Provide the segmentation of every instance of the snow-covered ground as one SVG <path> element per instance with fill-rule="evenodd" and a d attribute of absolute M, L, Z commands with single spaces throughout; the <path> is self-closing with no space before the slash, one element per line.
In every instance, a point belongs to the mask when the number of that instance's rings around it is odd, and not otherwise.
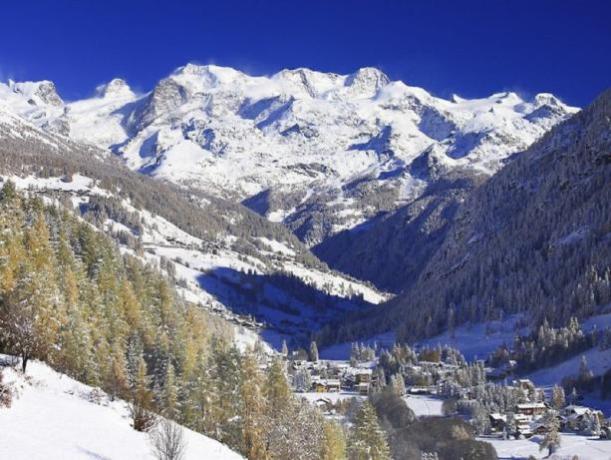
<path fill-rule="evenodd" d="M 605 441 L 589 437 L 568 433 L 561 433 L 562 440 L 560 449 L 551 457 L 547 457 L 547 451 L 539 451 L 539 443 L 541 439 L 538 435 L 529 439 L 517 440 L 504 440 L 496 438 L 487 437 L 479 438 L 480 440 L 488 442 L 492 444 L 496 450 L 500 460 L 507 459 L 526 459 L 532 455 L 535 459 L 548 458 L 560 460 L 571 459 L 578 455 L 579 460 L 607 460 L 611 459 L 611 441 Z"/>
<path fill-rule="evenodd" d="M 511 345 L 516 335 L 524 335 L 529 332 L 525 329 L 516 329 L 516 325 L 520 318 L 517 314 L 502 321 L 493 321 L 481 323 L 464 325 L 455 329 L 454 334 L 444 333 L 417 343 L 417 347 L 432 347 L 448 345 L 460 350 L 467 360 L 484 359 L 497 348 L 504 344 Z M 352 343 L 346 342 L 327 347 L 321 351 L 321 357 L 328 359 L 349 359 Z M 371 346 L 376 345 L 383 348 L 391 348 L 396 340 L 393 332 L 387 332 L 358 341 Z"/>
<path fill-rule="evenodd" d="M 345 342 L 337 344 L 325 348 L 320 351 L 320 358 L 332 360 L 345 360 L 350 358 L 352 346 L 352 342 Z M 371 337 L 367 339 L 359 340 L 360 343 L 371 346 L 378 346 L 384 348 L 391 348 L 395 342 L 395 336 L 393 332 L 388 332 Z"/>
<path fill-rule="evenodd" d="M 70 459 L 125 460 L 155 459 L 148 435 L 134 430 L 130 424 L 130 419 L 126 402 L 118 400 L 110 401 L 104 394 L 98 402 L 94 402 L 94 389 L 57 372 L 37 361 L 28 363 L 27 376 L 11 368 L 4 368 L 5 382 L 10 383 L 16 392 L 11 409 L 0 408 L 0 459 L 13 460 L 66 460 Z M 221 443 L 185 428 L 183 432 L 186 443 L 185 460 L 193 459 L 236 460 L 243 458 Z"/>
<path fill-rule="evenodd" d="M 407 405 L 414 413 L 417 417 L 426 416 L 442 416 L 443 414 L 442 408 L 443 400 L 429 395 L 406 395 L 404 399 Z"/>
<path fill-rule="evenodd" d="M 603 350 L 597 348 L 593 348 L 581 354 L 575 356 L 555 366 L 538 370 L 528 376 L 535 384 L 542 386 L 549 386 L 560 382 L 565 377 L 578 375 L 580 366 L 581 357 L 585 356 L 588 362 L 588 366 L 594 375 L 599 375 L 604 374 L 607 370 L 611 368 L 611 349 Z"/>
<path fill-rule="evenodd" d="M 492 352 L 501 345 L 506 344 L 510 346 L 513 342 L 516 335 L 524 335 L 529 332 L 525 329 L 516 330 L 516 325 L 520 318 L 517 314 L 502 321 L 493 321 L 474 324 L 469 324 L 461 326 L 455 329 L 454 334 L 447 332 L 420 342 L 417 344 L 420 346 L 434 347 L 438 345 L 448 345 L 460 350 L 467 360 L 484 359 Z"/>

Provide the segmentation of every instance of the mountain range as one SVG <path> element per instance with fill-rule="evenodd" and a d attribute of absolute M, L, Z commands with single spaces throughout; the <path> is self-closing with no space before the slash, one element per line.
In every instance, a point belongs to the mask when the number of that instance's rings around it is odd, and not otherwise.
<path fill-rule="evenodd" d="M 176 70 L 145 94 L 136 94 L 122 78 L 98 86 L 91 98 L 65 103 L 51 81 L 0 84 L 0 105 L 39 127 L 119 156 L 130 169 L 173 183 L 183 188 L 245 205 L 273 222 L 282 223 L 320 258 L 334 268 L 375 284 L 380 289 L 398 292 L 418 277 L 421 257 L 436 249 L 435 241 L 442 237 L 455 207 L 466 191 L 498 171 L 510 155 L 523 150 L 552 127 L 577 111 L 550 94 L 539 94 L 527 100 L 512 92 L 502 92 L 483 99 L 439 98 L 422 89 L 391 80 L 377 68 L 363 68 L 347 76 L 304 69 L 284 70 L 270 76 L 250 76 L 232 68 L 188 64 Z M 390 228 L 404 238 L 393 239 L 384 234 Z M 423 234 L 421 246 L 409 243 Z"/>
<path fill-rule="evenodd" d="M 600 268 L 607 255 L 598 245 L 605 241 L 604 191 L 569 184 L 578 177 L 589 177 L 585 184 L 603 185 L 608 178 L 608 161 L 596 157 L 601 169 L 591 169 L 580 150 L 602 152 L 606 148 L 605 125 L 592 134 L 590 128 L 593 111 L 604 120 L 607 94 L 583 114 L 546 92 L 527 99 L 508 91 L 479 99 L 439 98 L 420 88 L 393 81 L 377 68 L 363 68 L 347 76 L 304 69 L 284 70 L 270 76 L 250 76 L 232 68 L 186 64 L 163 79 L 149 92 L 137 93 L 121 78 L 98 86 L 91 98 L 65 102 L 51 81 L 0 83 L 0 146 L 3 152 L 2 175 L 22 178 L 21 187 L 33 187 L 50 199 L 68 195 L 77 211 L 113 233 L 118 241 L 159 264 L 162 258 L 174 262 L 177 282 L 198 301 L 245 323 L 273 329 L 275 339 L 309 333 L 349 313 L 358 319 L 337 330 L 337 338 L 355 338 L 394 327 L 402 338 L 414 338 L 407 331 L 415 327 L 433 334 L 448 326 L 444 313 L 451 309 L 459 321 L 473 321 L 528 309 L 541 312 L 554 292 L 568 294 L 592 272 L 597 279 L 609 276 Z M 578 263 L 581 280 L 567 281 L 568 272 L 548 286 L 542 278 L 558 272 L 559 258 L 572 257 L 574 244 L 587 240 Z M 582 225 L 567 208 L 583 199 L 595 216 Z M 561 317 L 587 313 L 605 295 L 583 307 L 565 307 Z M 505 273 L 508 259 L 519 266 L 530 256 L 529 270 Z M 59 179 L 76 174 L 78 187 Z M 513 244 L 525 235 L 532 236 L 524 246 Z M 499 285 L 515 293 L 503 299 Z M 560 201 L 558 190 L 575 197 Z M 359 325 L 364 309 L 367 327 Z M 598 143 L 579 144 L 584 137 Z"/>

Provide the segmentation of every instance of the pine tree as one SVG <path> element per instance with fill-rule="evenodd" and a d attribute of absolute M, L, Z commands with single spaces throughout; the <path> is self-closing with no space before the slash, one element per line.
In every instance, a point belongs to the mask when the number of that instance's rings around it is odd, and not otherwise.
<path fill-rule="evenodd" d="M 592 379 L 593 375 L 592 371 L 589 368 L 589 366 L 586 358 L 585 355 L 582 355 L 580 361 L 579 374 L 579 378 L 580 382 L 585 383 L 589 382 Z"/>
<path fill-rule="evenodd" d="M 391 376 L 390 384 L 393 392 L 399 396 L 403 396 L 406 392 L 406 389 L 404 379 L 402 375 L 397 373 Z"/>
<path fill-rule="evenodd" d="M 565 406 L 566 402 L 565 394 L 564 390 L 561 386 L 555 385 L 554 386 L 552 390 L 552 403 L 555 409 L 559 410 L 563 408 Z"/>
<path fill-rule="evenodd" d="M 348 445 L 349 460 L 390 460 L 390 450 L 384 433 L 379 424 L 377 416 L 374 407 L 367 401 L 365 401 L 357 414 Z"/>
<path fill-rule="evenodd" d="M 314 362 L 317 362 L 319 359 L 319 354 L 317 345 L 315 341 L 312 341 L 310 345 L 310 360 Z"/>
<path fill-rule="evenodd" d="M 547 432 L 544 437 L 540 444 L 539 449 L 540 450 L 548 449 L 549 457 L 553 454 L 561 444 L 561 438 L 559 434 L 559 423 L 556 412 L 550 409 L 545 415 L 543 420 L 546 428 Z"/>

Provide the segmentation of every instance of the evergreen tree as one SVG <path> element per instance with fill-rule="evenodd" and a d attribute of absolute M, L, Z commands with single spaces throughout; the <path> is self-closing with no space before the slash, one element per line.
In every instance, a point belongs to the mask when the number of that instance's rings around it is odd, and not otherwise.
<path fill-rule="evenodd" d="M 379 424 L 377 416 L 374 408 L 369 401 L 365 401 L 357 414 L 348 445 L 349 460 L 390 460 L 390 452 L 385 435 Z"/>
<path fill-rule="evenodd" d="M 549 457 L 553 454 L 561 444 L 561 438 L 559 434 L 559 424 L 556 411 L 550 410 L 545 415 L 543 420 L 546 428 L 547 432 L 544 437 L 540 444 L 539 449 L 541 450 L 548 449 Z"/>
<path fill-rule="evenodd" d="M 310 345 L 310 351 L 309 356 L 311 361 L 316 362 L 319 360 L 319 354 L 317 345 L 315 341 L 312 341 Z"/>
<path fill-rule="evenodd" d="M 559 410 L 563 408 L 565 406 L 566 402 L 565 394 L 564 390 L 561 386 L 555 385 L 554 386 L 552 390 L 552 403 L 555 409 Z"/>

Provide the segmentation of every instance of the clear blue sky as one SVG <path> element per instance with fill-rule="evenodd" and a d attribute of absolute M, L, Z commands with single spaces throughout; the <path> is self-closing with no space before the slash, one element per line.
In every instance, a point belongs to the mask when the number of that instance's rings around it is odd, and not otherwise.
<path fill-rule="evenodd" d="M 548 91 L 575 105 L 585 105 L 611 83 L 611 0 L 490 0 L 472 1 L 306 0 L 258 1 L 254 0 L 180 1 L 53 0 L 37 1 L 20 0 L 0 5 L 0 79 L 49 79 L 55 81 L 64 99 L 73 99 L 91 94 L 96 85 L 117 76 L 125 77 L 135 89 L 148 90 L 160 79 L 177 67 L 191 61 L 233 66 L 251 74 L 270 74 L 283 68 L 306 67 L 347 74 L 362 66 L 378 66 L 392 78 L 423 87 L 443 97 L 456 93 L 466 97 L 481 96 L 504 90 L 514 90 L 527 94 Z"/>

